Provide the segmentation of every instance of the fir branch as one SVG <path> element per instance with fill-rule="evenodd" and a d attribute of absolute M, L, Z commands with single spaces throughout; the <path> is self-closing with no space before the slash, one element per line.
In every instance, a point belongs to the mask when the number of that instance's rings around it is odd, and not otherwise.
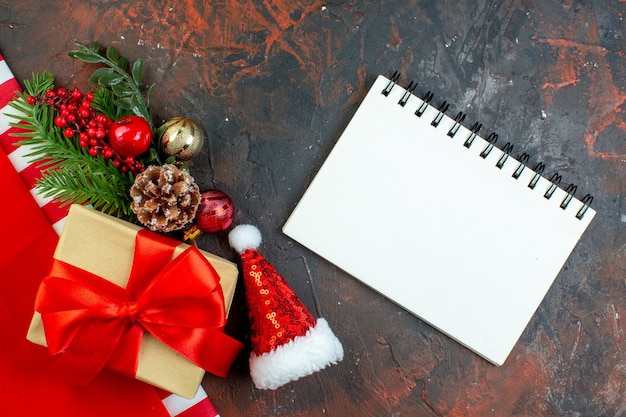
<path fill-rule="evenodd" d="M 131 199 L 128 192 L 129 187 L 125 179 L 116 174 L 112 175 L 101 172 L 90 172 L 88 176 L 86 170 L 76 166 L 68 168 L 45 170 L 37 185 L 45 197 L 53 197 L 63 206 L 71 204 L 90 204 L 102 212 L 130 217 L 134 216 L 129 206 Z"/>
<path fill-rule="evenodd" d="M 132 111 L 127 110 L 115 105 L 115 96 L 111 89 L 99 86 L 93 91 L 94 97 L 91 103 L 93 108 L 98 112 L 103 114 L 112 120 L 116 120 L 122 117 L 132 115 Z"/>
<path fill-rule="evenodd" d="M 40 168 L 48 167 L 63 159 L 63 155 L 58 155 L 69 142 L 62 134 L 59 129 L 55 129 L 53 125 L 54 111 L 51 107 L 44 105 L 29 106 L 25 101 L 23 96 L 11 102 L 10 105 L 20 111 L 23 115 L 12 115 L 12 117 L 23 123 L 13 123 L 11 125 L 21 127 L 25 132 L 13 134 L 16 137 L 24 137 L 18 143 L 19 146 L 29 146 L 29 152 L 24 156 L 32 163 L 37 163 Z"/>
<path fill-rule="evenodd" d="M 50 73 L 33 74 L 32 81 L 25 81 L 25 91 L 20 93 L 10 104 L 20 114 L 8 114 L 18 121 L 10 123 L 25 130 L 14 135 L 23 138 L 17 142 L 19 146 L 27 146 L 29 150 L 26 156 L 31 163 L 35 163 L 41 170 L 42 176 L 37 182 L 37 186 L 44 196 L 51 197 L 65 205 L 73 203 L 87 203 L 106 213 L 120 216 L 133 217 L 130 207 L 131 198 L 128 192 L 134 180 L 132 174 L 123 172 L 100 156 L 93 158 L 86 149 L 80 146 L 76 140 L 66 138 L 54 124 L 55 113 L 54 108 L 43 103 L 29 105 L 26 100 L 29 95 L 40 96 L 54 86 L 54 78 Z"/>
<path fill-rule="evenodd" d="M 40 73 L 32 73 L 32 81 L 24 80 L 25 90 L 29 95 L 38 96 L 42 95 L 46 92 L 54 87 L 54 77 L 50 72 L 44 71 Z"/>

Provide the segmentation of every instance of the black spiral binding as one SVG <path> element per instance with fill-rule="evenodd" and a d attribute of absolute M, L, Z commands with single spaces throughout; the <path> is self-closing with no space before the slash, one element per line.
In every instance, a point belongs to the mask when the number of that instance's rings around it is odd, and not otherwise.
<path fill-rule="evenodd" d="M 482 124 L 476 121 L 470 130 L 470 134 L 464 143 L 464 146 L 469 149 L 471 146 L 479 131 L 482 127 Z"/>
<path fill-rule="evenodd" d="M 392 75 L 392 76 L 389 82 L 385 88 L 386 89 L 383 89 L 382 93 L 384 96 L 388 96 L 400 77 L 401 74 L 397 71 Z"/>
<path fill-rule="evenodd" d="M 572 183 L 567 187 L 565 191 L 567 194 L 560 205 L 561 208 L 565 210 L 569 204 L 575 193 L 577 189 L 576 185 Z"/>
<path fill-rule="evenodd" d="M 494 132 L 492 132 L 488 137 L 487 139 L 486 139 L 488 143 L 484 149 L 484 150 L 478 155 L 484 159 L 488 158 L 487 157 L 493 149 L 498 138 L 498 134 Z"/>
<path fill-rule="evenodd" d="M 549 187 L 545 193 L 544 196 L 546 199 L 550 199 L 557 187 L 560 183 L 562 179 L 562 176 L 557 173 L 554 173 L 550 179 L 550 183 L 551 183 Z"/>
<path fill-rule="evenodd" d="M 434 127 L 438 127 L 439 124 L 449 107 L 449 103 L 446 102 L 448 101 L 443 101 L 440 107 L 439 106 L 439 111 L 438 113 L 432 121 L 431 124 Z"/>
<path fill-rule="evenodd" d="M 402 107 L 403 107 L 407 104 L 406 103 L 410 97 L 417 86 L 417 83 L 413 83 L 413 81 L 411 81 L 402 97 L 401 98 L 398 102 L 398 104 Z"/>
<path fill-rule="evenodd" d="M 513 179 L 518 179 L 520 175 L 521 175 L 529 160 L 529 155 L 525 152 L 521 154 L 519 158 L 519 162 L 518 166 L 512 175 Z"/>
<path fill-rule="evenodd" d="M 448 131 L 447 135 L 452 138 L 455 136 L 466 116 L 463 112 L 459 112 L 455 117 L 454 122 L 455 120 L 455 123 L 452 128 Z"/>
<path fill-rule="evenodd" d="M 416 117 L 421 117 L 429 106 L 434 97 L 433 92 L 429 91 L 421 98 L 421 103 L 414 113 Z M 486 139 L 488 143 L 478 156 L 486 159 L 493 149 L 498 139 L 498 134 L 492 131 Z M 549 180 L 550 184 L 544 194 L 544 198 L 550 199 L 558 187 L 562 179 L 561 175 L 554 173 Z M 495 165 L 498 169 L 502 169 L 511 155 L 514 146 L 508 141 L 500 151 L 504 152 Z M 530 158 L 528 154 L 524 152 L 518 158 L 518 165 L 512 175 L 512 179 L 519 179 Z M 568 207 L 577 190 L 577 186 L 572 183 L 565 189 L 566 195 L 558 206 L 564 210 Z M 455 136 L 466 118 L 466 113 L 458 112 L 454 119 L 454 124 L 446 134 L 451 138 Z M 435 108 L 438 112 L 431 122 L 432 127 L 438 127 L 450 105 L 447 101 L 443 101 L 439 108 Z M 531 189 L 535 188 L 545 169 L 545 165 L 539 161 L 534 169 L 534 174 L 527 186 Z M 470 133 L 463 144 L 466 148 L 470 148 L 482 127 L 481 123 L 475 122 L 470 129 Z M 410 82 L 398 103 L 401 107 L 405 106 L 417 87 L 417 83 L 410 81 Z M 575 216 L 579 220 L 583 218 L 593 200 L 593 196 L 586 194 L 581 201 L 582 205 Z M 384 96 L 388 96 L 398 81 L 401 74 L 397 71 L 394 72 L 385 88 L 381 92 Z"/>
<path fill-rule="evenodd" d="M 581 201 L 583 205 L 576 215 L 576 218 L 581 219 L 582 219 L 584 215 L 590 206 L 593 200 L 593 196 L 589 195 L 591 194 L 586 194 Z"/>
<path fill-rule="evenodd" d="M 507 142 L 503 148 L 503 150 L 502 148 L 503 153 L 501 157 L 496 164 L 496 168 L 502 169 L 502 168 L 508 159 L 513 149 L 513 145 L 509 142 Z"/>
<path fill-rule="evenodd" d="M 433 95 L 429 90 L 422 98 L 423 103 L 421 104 L 415 112 L 416 117 L 421 117 L 425 110 L 428 108 L 429 104 L 433 97 Z"/>

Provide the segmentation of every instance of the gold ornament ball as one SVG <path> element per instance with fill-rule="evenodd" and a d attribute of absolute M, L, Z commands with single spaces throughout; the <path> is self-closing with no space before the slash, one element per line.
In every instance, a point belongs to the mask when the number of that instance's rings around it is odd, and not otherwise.
<path fill-rule="evenodd" d="M 174 117 L 162 125 L 158 130 L 162 150 L 165 155 L 174 157 L 180 161 L 187 161 L 192 159 L 201 151 L 204 141 L 204 135 L 202 129 L 196 122 L 189 118 L 185 117 Z"/>

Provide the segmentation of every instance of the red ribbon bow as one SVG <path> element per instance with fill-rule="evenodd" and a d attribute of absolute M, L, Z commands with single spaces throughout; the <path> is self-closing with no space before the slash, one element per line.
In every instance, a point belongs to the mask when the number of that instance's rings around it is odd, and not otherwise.
<path fill-rule="evenodd" d="M 127 286 L 123 288 L 87 271 L 55 259 L 51 272 L 42 282 L 36 300 L 36 309 L 41 315 L 48 346 L 53 355 L 59 354 L 59 364 L 75 383 L 85 383 L 94 378 L 105 366 L 134 375 L 145 330 L 200 367 L 216 375 L 225 377 L 232 363 L 242 348 L 242 344 L 222 332 L 226 321 L 224 300 L 218 276 L 213 267 L 195 247 L 190 247 L 170 262 L 174 249 L 179 244 L 174 240 L 142 229 L 137 235 L 133 263 Z"/>

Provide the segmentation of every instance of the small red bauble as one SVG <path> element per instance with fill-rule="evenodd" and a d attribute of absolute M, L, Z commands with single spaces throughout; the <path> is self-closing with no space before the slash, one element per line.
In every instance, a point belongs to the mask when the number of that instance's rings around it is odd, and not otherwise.
<path fill-rule="evenodd" d="M 151 144 L 152 138 L 152 130 L 150 125 L 147 120 L 139 116 L 127 116 L 117 120 L 110 125 L 108 135 L 110 145 L 120 156 L 127 157 L 131 157 L 139 155 L 148 150 Z"/>
<path fill-rule="evenodd" d="M 212 233 L 224 231 L 232 224 L 235 212 L 232 200 L 227 194 L 219 190 L 211 189 L 201 193 L 201 197 L 196 216 L 196 227 L 200 230 L 207 233 Z"/>

